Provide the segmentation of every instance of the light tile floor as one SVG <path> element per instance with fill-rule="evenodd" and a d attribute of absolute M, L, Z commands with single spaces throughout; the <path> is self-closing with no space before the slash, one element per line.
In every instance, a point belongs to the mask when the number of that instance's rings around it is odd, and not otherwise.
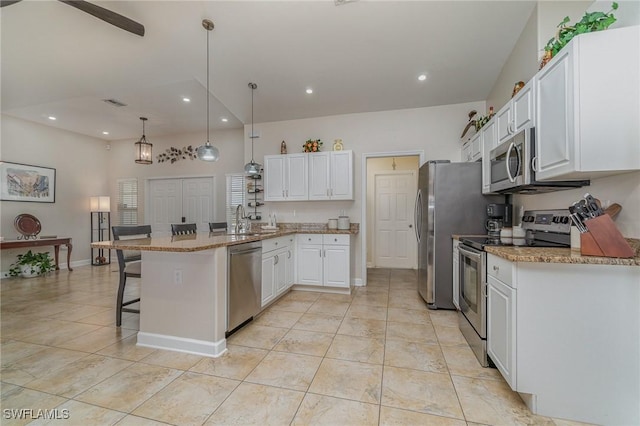
<path fill-rule="evenodd" d="M 297 291 L 291 291 L 228 341 L 228 353 L 216 359 L 135 346 L 139 315 L 124 313 L 123 326 L 116 329 L 114 309 L 118 275 L 112 266 L 78 268 L 72 272 L 61 271 L 45 277 L 1 280 L 1 379 L 2 425 L 27 424 L 32 420 L 8 418 L 5 410 L 33 409 L 58 409 L 58 415 L 68 411 L 70 418 L 50 423 L 81 425 L 221 424 L 326 425 L 503 425 L 528 424 L 568 425 L 576 423 L 532 415 L 516 393 L 512 392 L 496 370 L 481 368 L 458 330 L 456 314 L 450 311 L 429 311 L 417 293 L 413 270 L 370 269 L 367 288 L 356 288 L 351 296 Z M 128 297 L 138 292 L 136 280 L 130 279 Z M 50 424 L 42 417 L 32 424 Z"/>

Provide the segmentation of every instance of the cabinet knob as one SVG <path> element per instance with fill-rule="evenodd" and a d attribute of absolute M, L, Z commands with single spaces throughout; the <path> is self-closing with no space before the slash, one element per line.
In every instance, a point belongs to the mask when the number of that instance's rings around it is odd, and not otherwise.
<path fill-rule="evenodd" d="M 278 245 L 278 242 L 275 242 L 275 245 Z"/>
<path fill-rule="evenodd" d="M 338 241 L 337 238 L 334 238 L 334 241 L 337 242 Z"/>
<path fill-rule="evenodd" d="M 493 270 L 497 272 L 498 270 L 499 272 L 499 267 L 495 265 L 493 266 Z"/>

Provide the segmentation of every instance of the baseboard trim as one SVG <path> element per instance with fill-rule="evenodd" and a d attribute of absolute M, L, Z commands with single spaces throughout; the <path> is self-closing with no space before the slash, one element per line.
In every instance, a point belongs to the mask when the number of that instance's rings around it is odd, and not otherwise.
<path fill-rule="evenodd" d="M 218 357 L 226 352 L 226 340 L 224 339 L 214 342 L 158 334 L 139 331 L 137 335 L 137 345 L 157 349 L 163 349 L 209 357 Z"/>
<path fill-rule="evenodd" d="M 350 288 L 334 287 L 318 286 L 303 284 L 302 285 L 298 284 L 294 284 L 291 288 L 292 290 L 317 292 L 337 294 L 350 294 Z"/>

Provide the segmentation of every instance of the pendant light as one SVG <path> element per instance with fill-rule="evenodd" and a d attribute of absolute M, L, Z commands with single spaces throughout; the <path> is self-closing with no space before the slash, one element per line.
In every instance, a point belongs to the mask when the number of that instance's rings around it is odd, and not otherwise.
<path fill-rule="evenodd" d="M 142 136 L 139 141 L 135 143 L 136 154 L 135 163 L 148 165 L 153 163 L 152 158 L 152 143 L 147 142 L 145 134 L 145 122 L 148 119 L 144 117 L 139 117 L 143 125 L 143 129 Z"/>
<path fill-rule="evenodd" d="M 209 98 L 210 94 L 209 89 L 209 34 L 214 28 L 213 22 L 207 19 L 202 20 L 202 25 L 207 31 L 207 89 L 206 93 L 207 99 L 207 143 L 197 148 L 197 158 L 203 161 L 213 162 L 219 160 L 219 150 L 210 144 L 209 107 Z"/>
<path fill-rule="evenodd" d="M 251 142 L 251 162 L 247 163 L 244 168 L 245 172 L 250 175 L 254 175 L 259 174 L 262 166 L 254 161 L 254 143 L 253 141 L 257 136 L 254 135 L 254 91 L 257 87 L 257 84 L 253 83 L 249 83 L 248 86 L 251 90 L 251 132 L 250 136 Z"/>

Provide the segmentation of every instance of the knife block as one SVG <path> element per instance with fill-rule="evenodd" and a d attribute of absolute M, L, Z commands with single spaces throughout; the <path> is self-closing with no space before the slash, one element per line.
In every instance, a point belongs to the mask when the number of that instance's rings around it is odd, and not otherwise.
<path fill-rule="evenodd" d="M 589 231 L 581 234 L 581 254 L 588 256 L 595 256 L 625 258 L 633 258 L 635 253 L 619 231 L 609 215 L 605 214 L 594 218 L 586 220 L 584 223 Z"/>

